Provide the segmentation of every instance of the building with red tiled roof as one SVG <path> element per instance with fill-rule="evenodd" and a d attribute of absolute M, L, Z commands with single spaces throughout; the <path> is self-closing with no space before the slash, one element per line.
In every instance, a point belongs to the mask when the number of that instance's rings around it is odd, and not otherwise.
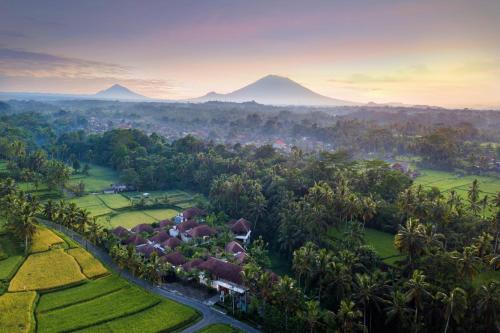
<path fill-rule="evenodd" d="M 136 251 L 145 257 L 148 258 L 152 255 L 153 252 L 157 252 L 155 253 L 160 254 L 163 252 L 159 249 L 158 249 L 152 245 L 148 244 L 144 244 L 136 247 Z"/>
<path fill-rule="evenodd" d="M 239 220 L 230 222 L 230 229 L 235 235 L 235 239 L 242 241 L 244 244 L 248 245 L 250 241 L 251 229 L 251 223 L 245 219 L 244 218 L 240 218 Z"/>
<path fill-rule="evenodd" d="M 229 253 L 236 254 L 241 252 L 245 252 L 245 250 L 242 246 L 241 244 L 236 241 L 232 241 L 225 245 L 225 251 Z"/>
<path fill-rule="evenodd" d="M 199 265 L 199 269 L 204 271 L 210 273 L 213 281 L 219 280 L 228 282 L 237 285 L 242 289 L 243 280 L 242 275 L 243 268 L 240 266 L 211 257 L 204 262 Z"/>
<path fill-rule="evenodd" d="M 168 262 L 174 266 L 179 266 L 184 264 L 187 262 L 185 257 L 179 252 L 171 252 L 173 253 L 166 254 L 166 255 L 161 257 L 161 260 L 164 261 Z"/>
<path fill-rule="evenodd" d="M 142 237 L 139 235 L 134 235 L 132 236 L 131 236 L 124 241 L 123 242 L 124 244 L 138 246 L 143 244 L 147 244 L 147 240 Z"/>
<path fill-rule="evenodd" d="M 162 230 L 163 231 L 160 231 L 148 239 L 152 242 L 157 243 L 162 243 L 169 239 L 171 236 L 166 231 Z"/>
<path fill-rule="evenodd" d="M 189 230 L 185 233 L 187 237 L 194 238 L 198 238 L 209 237 L 215 235 L 216 233 L 215 229 L 212 228 L 205 224 L 203 224 L 195 227 Z"/>
<path fill-rule="evenodd" d="M 121 226 L 119 226 L 112 230 L 112 234 L 117 237 L 120 238 L 125 238 L 130 236 L 130 231 L 125 228 Z"/>
<path fill-rule="evenodd" d="M 178 238 L 173 237 L 169 238 L 169 239 L 162 243 L 162 247 L 167 248 L 174 249 L 182 243 Z"/>
<path fill-rule="evenodd" d="M 186 220 L 194 219 L 196 217 L 201 217 L 206 215 L 206 212 L 203 210 L 199 208 L 195 207 L 192 207 L 187 209 L 182 212 L 182 217 Z"/>
<path fill-rule="evenodd" d="M 194 259 L 182 265 L 183 269 L 187 272 L 189 272 L 194 269 L 196 269 L 198 268 L 200 264 L 204 262 L 203 260 L 198 258 L 199 259 Z"/>
<path fill-rule="evenodd" d="M 153 227 L 149 224 L 140 224 L 131 229 L 131 231 L 138 233 L 153 233 L 154 231 Z"/>
<path fill-rule="evenodd" d="M 186 232 L 191 229 L 199 225 L 199 223 L 193 220 L 188 220 L 184 222 L 183 222 L 177 226 L 177 229 L 182 233 Z"/>

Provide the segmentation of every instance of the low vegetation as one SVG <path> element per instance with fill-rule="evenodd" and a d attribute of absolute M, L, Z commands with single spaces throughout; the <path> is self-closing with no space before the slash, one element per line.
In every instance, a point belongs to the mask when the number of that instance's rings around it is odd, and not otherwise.
<path fill-rule="evenodd" d="M 86 277 L 90 279 L 94 279 L 109 274 L 109 271 L 105 268 L 103 264 L 82 248 L 67 249 L 67 253 L 74 257 L 78 263 L 81 268 L 83 273 Z"/>
<path fill-rule="evenodd" d="M 43 291 L 70 285 L 77 284 L 87 278 L 82 274 L 78 264 L 73 257 L 68 254 L 62 249 L 57 249 L 30 255 L 25 261 L 11 281 L 8 291 L 12 292 L 32 290 Z"/>
<path fill-rule="evenodd" d="M 214 324 L 206 327 L 198 331 L 198 333 L 238 333 L 242 332 L 242 331 L 233 327 L 229 325 L 221 324 Z"/>
<path fill-rule="evenodd" d="M 0 331 L 7 333 L 28 333 L 33 331 L 35 323 L 33 319 L 33 307 L 37 296 L 35 292 L 29 292 L 8 293 L 0 296 Z"/>

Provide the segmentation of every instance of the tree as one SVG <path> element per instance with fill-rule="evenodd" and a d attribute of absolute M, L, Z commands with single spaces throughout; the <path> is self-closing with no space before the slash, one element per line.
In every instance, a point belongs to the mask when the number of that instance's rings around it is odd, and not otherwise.
<path fill-rule="evenodd" d="M 444 307 L 443 314 L 446 321 L 444 333 L 447 333 L 449 327 L 450 319 L 453 319 L 458 325 L 461 322 L 467 309 L 467 294 L 463 289 L 456 287 L 448 294 L 439 291 L 436 295 L 436 299 L 442 303 Z"/>
<path fill-rule="evenodd" d="M 257 265 L 261 267 L 266 268 L 270 267 L 271 262 L 268 254 L 268 250 L 267 249 L 268 245 L 262 238 L 262 236 L 259 236 L 259 238 L 253 241 L 249 253 L 250 251 L 250 256 L 252 260 L 254 260 Z"/>
<path fill-rule="evenodd" d="M 358 273 L 355 275 L 354 284 L 354 299 L 362 306 L 363 310 L 363 325 L 367 327 L 369 331 L 372 325 L 367 325 L 367 311 L 370 306 L 374 305 L 379 309 L 379 304 L 383 304 L 383 300 L 381 296 L 382 289 L 379 283 L 375 279 L 372 275 Z M 371 312 L 370 314 L 370 322 L 371 320 Z"/>
<path fill-rule="evenodd" d="M 296 287 L 293 279 L 287 276 L 282 277 L 274 287 L 273 294 L 274 301 L 285 314 L 285 331 L 288 331 L 289 316 L 294 312 L 301 303 L 302 299 L 302 295 L 300 289 Z"/>
<path fill-rule="evenodd" d="M 358 321 L 363 317 L 362 312 L 356 308 L 356 306 L 354 302 L 350 300 L 342 300 L 337 314 L 337 318 L 341 329 L 341 332 L 345 333 L 349 333 L 361 331 L 365 331 L 366 327 Z"/>
<path fill-rule="evenodd" d="M 423 310 L 424 305 L 427 298 L 433 298 L 429 291 L 430 285 L 426 280 L 426 276 L 419 270 L 415 270 L 409 280 L 405 282 L 406 296 L 409 301 L 413 301 L 415 308 L 415 312 L 414 321 L 415 333 L 418 329 L 419 310 Z"/>
<path fill-rule="evenodd" d="M 396 322 L 398 328 L 398 332 L 402 332 L 407 325 L 409 315 L 413 312 L 411 308 L 407 306 L 408 302 L 408 298 L 404 292 L 396 290 L 391 293 L 391 298 L 387 301 L 388 305 L 384 310 L 387 316 L 386 323 Z"/>
<path fill-rule="evenodd" d="M 322 312 L 320 307 L 319 302 L 312 300 L 305 302 L 305 308 L 304 310 L 300 312 L 300 316 L 307 324 L 310 333 L 313 333 L 316 326 L 319 322 L 322 316 Z"/>
<path fill-rule="evenodd" d="M 480 258 L 476 256 L 476 249 L 473 247 L 465 247 L 462 253 L 455 252 L 452 256 L 457 262 L 459 266 L 460 270 L 462 276 L 466 278 L 470 281 L 475 274 L 479 271 L 479 266 L 481 262 Z"/>
<path fill-rule="evenodd" d="M 480 193 L 478 180 L 474 179 L 469 189 L 467 194 L 470 207 L 474 214 L 478 214 L 480 210 L 479 195 Z"/>
<path fill-rule="evenodd" d="M 491 281 L 486 284 L 481 286 L 478 293 L 477 297 L 476 306 L 476 310 L 479 316 L 482 320 L 482 325 L 486 332 L 495 332 L 498 328 L 497 315 L 498 317 L 498 310 L 500 307 L 500 284 L 496 281 Z"/>
<path fill-rule="evenodd" d="M 406 226 L 401 226 L 398 232 L 395 237 L 394 243 L 396 248 L 401 252 L 407 254 L 409 260 L 410 268 L 413 268 L 415 258 L 419 256 L 423 252 L 425 243 L 424 238 L 419 229 L 419 224 L 418 220 L 409 218 L 406 223 Z"/>

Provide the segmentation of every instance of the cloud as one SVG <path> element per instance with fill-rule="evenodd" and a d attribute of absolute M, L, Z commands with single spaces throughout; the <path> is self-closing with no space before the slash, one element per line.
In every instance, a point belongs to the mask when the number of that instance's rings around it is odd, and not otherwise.
<path fill-rule="evenodd" d="M 48 77 L 71 78 L 99 78 L 112 76 L 115 77 L 125 77 L 130 73 L 130 68 L 120 65 L 96 61 L 54 55 L 46 53 L 26 51 L 20 49 L 0 48 L 0 75 L 20 77 Z"/>
<path fill-rule="evenodd" d="M 23 39 L 28 37 L 27 35 L 16 31 L 8 30 L 0 30 L 0 36 L 1 38 L 18 39 Z"/>

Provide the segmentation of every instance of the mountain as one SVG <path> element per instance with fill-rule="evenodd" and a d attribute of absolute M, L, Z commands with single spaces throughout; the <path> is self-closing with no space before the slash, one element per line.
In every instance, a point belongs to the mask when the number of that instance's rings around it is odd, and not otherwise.
<path fill-rule="evenodd" d="M 220 94 L 211 92 L 201 97 L 189 100 L 191 102 L 223 101 L 226 102 L 239 102 L 254 101 L 262 104 L 279 105 L 309 105 L 313 106 L 317 105 L 328 106 L 353 105 L 357 103 L 332 98 L 321 95 L 307 88 L 288 78 L 275 75 L 268 75 L 242 88 L 227 94 Z"/>
<path fill-rule="evenodd" d="M 134 92 L 125 87 L 118 84 L 114 84 L 114 85 L 107 89 L 100 91 L 93 96 L 94 98 L 99 99 L 125 100 L 145 100 L 149 99 L 149 98 Z"/>

